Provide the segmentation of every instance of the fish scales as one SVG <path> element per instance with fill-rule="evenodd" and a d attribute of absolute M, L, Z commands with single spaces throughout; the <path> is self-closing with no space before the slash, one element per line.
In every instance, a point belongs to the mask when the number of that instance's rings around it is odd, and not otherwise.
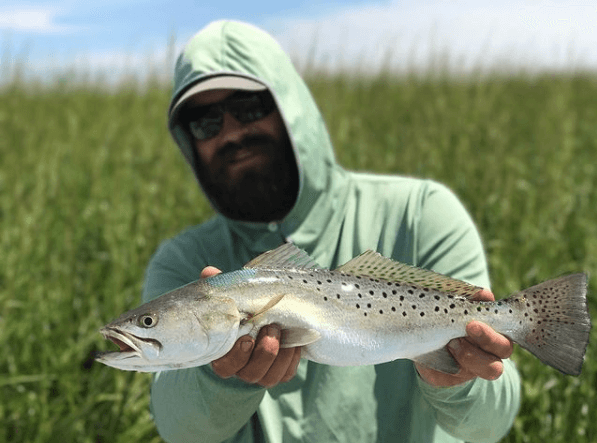
<path fill-rule="evenodd" d="M 255 335 L 262 326 L 272 323 L 282 323 L 285 327 L 311 328 L 322 332 L 322 340 L 308 346 L 304 356 L 315 362 L 339 366 L 373 364 L 401 358 L 412 358 L 446 345 L 453 338 L 464 336 L 466 324 L 473 320 L 483 321 L 496 329 L 511 329 L 512 323 L 521 320 L 508 305 L 501 302 L 474 302 L 467 298 L 405 283 L 388 281 L 369 277 L 353 276 L 326 270 L 285 270 L 281 271 L 259 270 L 242 270 L 209 279 L 204 283 L 217 288 L 217 292 L 234 298 L 241 312 L 256 312 L 276 293 L 284 294 L 283 298 L 260 319 L 240 332 Z M 230 285 L 230 278 L 234 279 L 241 288 Z"/>
<path fill-rule="evenodd" d="M 96 360 L 120 369 L 151 372 L 204 365 L 226 354 L 241 335 L 249 334 L 255 337 L 261 327 L 276 322 L 282 329 L 281 345 L 287 347 L 302 346 L 302 357 L 320 363 L 339 366 L 374 364 L 406 358 L 447 373 L 458 373 L 458 365 L 445 346 L 452 338 L 466 336 L 466 325 L 473 320 L 482 321 L 535 355 L 540 360 L 566 374 L 580 374 L 591 326 L 586 299 L 587 279 L 585 274 L 573 274 L 544 282 L 499 301 L 491 302 L 475 301 L 474 296 L 481 288 L 446 276 L 393 261 L 373 251 L 367 251 L 334 270 L 322 269 L 303 251 L 288 243 L 250 260 L 243 269 L 192 282 L 124 314 L 101 330 L 103 335 L 117 344 L 121 351 L 101 353 Z"/>

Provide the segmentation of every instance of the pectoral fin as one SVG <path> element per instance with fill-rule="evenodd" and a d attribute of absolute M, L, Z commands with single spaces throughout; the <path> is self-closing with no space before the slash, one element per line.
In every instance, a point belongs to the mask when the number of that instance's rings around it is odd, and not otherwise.
<path fill-rule="evenodd" d="M 275 296 L 270 300 L 268 302 L 265 306 L 258 311 L 254 313 L 249 314 L 241 320 L 241 325 L 249 322 L 254 322 L 259 319 L 267 312 L 282 300 L 282 298 L 287 294 L 280 294 Z"/>
<path fill-rule="evenodd" d="M 452 355 L 445 346 L 439 349 L 426 354 L 421 355 L 413 359 L 414 361 L 431 369 L 449 374 L 454 374 L 459 373 L 460 367 Z"/>
<path fill-rule="evenodd" d="M 317 341 L 321 338 L 321 334 L 316 330 L 312 329 L 298 328 L 292 329 L 283 329 L 282 331 L 280 344 L 281 348 L 286 348 L 304 346 L 313 343 Z"/>

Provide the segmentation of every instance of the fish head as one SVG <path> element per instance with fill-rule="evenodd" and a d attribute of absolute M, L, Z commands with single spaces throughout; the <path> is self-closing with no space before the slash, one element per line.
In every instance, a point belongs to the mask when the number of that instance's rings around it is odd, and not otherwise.
<path fill-rule="evenodd" d="M 119 346 L 119 351 L 99 353 L 96 357 L 97 361 L 119 369 L 146 372 L 153 372 L 199 366 L 206 364 L 222 356 L 231 349 L 237 337 L 240 320 L 240 314 L 233 300 L 221 297 L 213 297 L 195 293 L 191 299 L 184 297 L 177 291 L 173 291 L 126 313 L 104 327 L 100 331 L 104 337 Z"/>

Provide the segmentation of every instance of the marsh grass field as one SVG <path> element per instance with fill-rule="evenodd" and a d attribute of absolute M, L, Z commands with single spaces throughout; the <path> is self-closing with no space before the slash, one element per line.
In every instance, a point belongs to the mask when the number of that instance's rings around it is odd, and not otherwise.
<path fill-rule="evenodd" d="M 154 82 L 141 89 L 128 84 L 111 90 L 95 84 L 71 85 L 64 81 L 42 86 L 14 80 L 0 89 L 0 442 L 161 442 L 148 412 L 149 375 L 123 372 L 90 362 L 92 352 L 114 348 L 98 334 L 98 327 L 139 303 L 144 268 L 160 241 L 210 217 L 212 212 L 166 131 L 166 117 L 170 87 Z M 422 76 L 359 78 L 311 75 L 308 82 L 325 116 L 340 163 L 347 168 L 431 178 L 446 183 L 459 195 L 477 223 L 486 247 L 494 293 L 498 298 L 552 277 L 583 271 L 590 274 L 589 305 L 593 318 L 597 316 L 597 74 L 478 76 L 463 80 L 442 76 Z M 523 378 L 522 410 L 505 442 L 597 442 L 597 333 L 594 328 L 581 377 L 564 376 L 518 348 L 513 357 Z"/>

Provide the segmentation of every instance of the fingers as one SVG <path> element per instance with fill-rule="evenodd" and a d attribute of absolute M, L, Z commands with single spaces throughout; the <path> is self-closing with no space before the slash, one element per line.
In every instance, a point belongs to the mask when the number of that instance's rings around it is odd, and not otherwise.
<path fill-rule="evenodd" d="M 213 361 L 211 364 L 214 371 L 217 375 L 223 378 L 229 378 L 233 376 L 247 364 L 251 356 L 251 351 L 253 350 L 254 340 L 248 335 L 240 338 L 228 353 L 219 359 Z"/>
<path fill-rule="evenodd" d="M 217 268 L 212 266 L 206 266 L 201 272 L 200 277 L 202 278 L 206 278 L 211 277 L 220 273 L 222 272 Z"/>
<path fill-rule="evenodd" d="M 505 359 L 510 357 L 513 351 L 513 342 L 506 337 L 496 332 L 489 326 L 481 322 L 476 321 L 472 321 L 467 324 L 466 330 L 467 334 L 467 340 L 474 345 L 486 352 L 494 355 L 502 359 Z"/>
<path fill-rule="evenodd" d="M 288 381 L 294 377 L 300 360 L 301 348 L 280 348 L 280 327 L 276 325 L 269 325 L 261 329 L 255 342 L 248 336 L 241 337 L 227 354 L 221 358 L 212 362 L 212 367 L 215 373 L 223 378 L 235 376 L 249 383 L 255 383 L 265 387 L 271 387 L 283 382 Z"/>
<path fill-rule="evenodd" d="M 279 382 L 284 383 L 291 380 L 296 374 L 297 369 L 300 362 L 302 350 L 299 346 L 294 348 L 287 348 L 294 350 L 293 356 L 287 369 L 285 374 Z"/>
<path fill-rule="evenodd" d="M 478 377 L 488 380 L 496 380 L 503 372 L 503 364 L 500 358 L 484 351 L 464 338 L 452 339 L 448 344 L 448 348 L 456 360 L 460 367 L 460 371 L 456 374 L 448 374 L 434 370 L 418 364 L 416 364 L 417 370 L 420 376 L 428 383 L 435 386 L 449 387 L 457 385 Z"/>
<path fill-rule="evenodd" d="M 503 372 L 503 366 L 502 359 L 509 358 L 513 350 L 513 343 L 506 337 L 496 332 L 486 324 L 476 321 L 472 321 L 466 327 L 467 335 L 466 337 L 453 340 L 448 344 L 449 349 L 461 367 L 461 373 L 470 375 L 488 380 L 496 380 Z"/>
<path fill-rule="evenodd" d="M 420 375 L 427 383 L 437 386 L 452 386 L 463 383 L 476 377 L 488 380 L 495 380 L 500 377 L 504 370 L 502 360 L 510 357 L 513 351 L 513 341 L 493 330 L 490 326 L 478 321 L 470 321 L 466 327 L 466 337 L 454 339 L 448 343 L 448 348 L 458 363 L 461 369 L 456 375 L 447 374 L 416 364 L 417 369 Z M 483 290 L 475 295 L 475 299 L 493 301 L 493 294 L 488 290 Z"/>
<path fill-rule="evenodd" d="M 448 346 L 452 354 L 459 364 L 461 368 L 459 375 L 467 380 L 478 377 L 488 380 L 495 380 L 503 373 L 503 364 L 500 358 L 484 351 L 469 342 L 465 339 L 460 338 L 450 341 Z"/>
<path fill-rule="evenodd" d="M 238 377 L 250 383 L 256 383 L 261 380 L 272 366 L 278 355 L 280 350 L 279 346 L 280 328 L 275 325 L 270 325 L 261 329 L 257 337 L 257 341 L 255 347 L 247 365 L 240 370 L 237 374 Z M 286 353 L 280 353 L 282 356 Z"/>
<path fill-rule="evenodd" d="M 280 350 L 278 355 L 266 373 L 261 379 L 256 382 L 263 387 L 272 387 L 282 382 L 290 380 L 294 375 L 296 371 L 296 367 L 298 364 L 298 360 L 296 360 L 296 365 L 292 365 L 298 352 L 300 358 L 300 348 L 285 348 Z"/>
<path fill-rule="evenodd" d="M 475 294 L 472 298 L 473 300 L 482 301 L 495 301 L 495 298 L 491 290 L 487 288 L 484 288 Z"/>

